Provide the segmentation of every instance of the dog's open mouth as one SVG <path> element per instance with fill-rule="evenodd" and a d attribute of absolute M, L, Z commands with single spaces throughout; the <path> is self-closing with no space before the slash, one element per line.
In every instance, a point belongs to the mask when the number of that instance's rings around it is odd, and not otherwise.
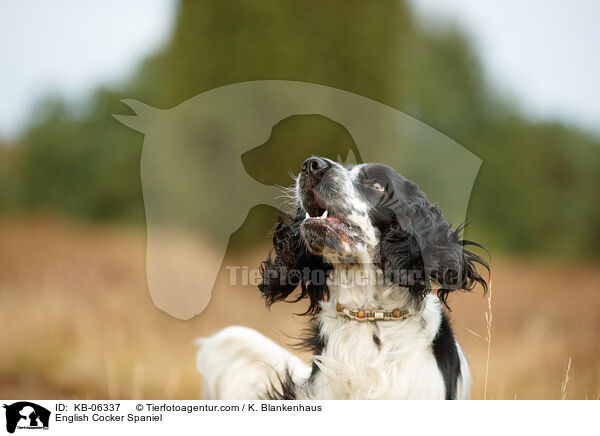
<path fill-rule="evenodd" d="M 313 191 L 311 201 L 305 205 L 306 215 L 302 225 L 317 230 L 329 230 L 334 232 L 344 241 L 349 242 L 349 237 L 353 232 L 353 227 L 338 215 L 321 200 L 320 200 Z"/>

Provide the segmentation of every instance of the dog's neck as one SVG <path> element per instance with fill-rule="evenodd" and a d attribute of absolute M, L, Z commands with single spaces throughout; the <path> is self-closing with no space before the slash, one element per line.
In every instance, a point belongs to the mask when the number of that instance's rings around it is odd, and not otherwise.
<path fill-rule="evenodd" d="M 430 344 L 437 331 L 440 317 L 439 306 L 431 296 L 418 305 L 406 288 L 382 283 L 341 283 L 342 279 L 348 276 L 355 278 L 357 274 L 377 274 L 377 267 L 372 264 L 334 266 L 329 287 L 330 299 L 321 303 L 321 310 L 316 319 L 316 339 L 307 343 L 319 345 L 314 348 L 312 374 L 300 392 L 299 398 L 331 399 L 388 398 L 409 398 L 405 378 L 398 375 L 398 371 L 409 368 L 398 362 L 421 362 L 429 356 L 430 351 L 426 344 Z M 337 310 L 339 304 L 356 309 L 392 311 L 396 309 L 408 309 L 410 314 L 395 321 L 363 322 L 350 318 Z M 409 369 L 407 374 L 412 374 L 420 369 Z"/>
<path fill-rule="evenodd" d="M 381 310 L 408 309 L 412 311 L 419 310 L 407 288 L 384 282 L 381 270 L 371 263 L 353 265 L 335 265 L 328 283 L 331 301 L 344 306 L 366 310 Z"/>

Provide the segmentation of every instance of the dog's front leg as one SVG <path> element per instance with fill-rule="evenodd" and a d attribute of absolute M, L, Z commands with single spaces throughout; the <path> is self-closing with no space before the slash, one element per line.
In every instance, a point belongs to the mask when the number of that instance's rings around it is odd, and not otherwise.
<path fill-rule="evenodd" d="M 310 367 L 304 363 L 300 359 L 255 330 L 239 326 L 230 326 L 209 337 L 198 339 L 197 343 L 199 347 L 196 362 L 198 371 L 203 375 L 202 388 L 202 399 L 260 399 L 264 397 L 270 385 L 278 386 L 280 379 L 285 379 L 286 370 L 290 372 L 294 381 L 300 383 L 308 378 L 310 374 Z"/>

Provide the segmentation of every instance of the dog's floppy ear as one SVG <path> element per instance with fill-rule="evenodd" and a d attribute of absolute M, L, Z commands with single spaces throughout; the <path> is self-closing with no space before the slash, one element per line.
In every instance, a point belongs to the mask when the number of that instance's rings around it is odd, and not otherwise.
<path fill-rule="evenodd" d="M 447 306 L 447 297 L 450 292 L 460 289 L 471 290 L 479 283 L 486 292 L 488 284 L 477 271 L 476 264 L 480 264 L 489 271 L 488 263 L 479 256 L 467 250 L 466 246 L 482 247 L 477 243 L 460 239 L 461 226 L 453 232 L 439 209 L 422 196 L 416 195 L 398 205 L 396 211 L 396 222 L 382 234 L 378 254 L 376 261 L 384 272 L 387 279 L 400 286 L 407 287 L 415 298 L 422 300 L 431 290 L 432 281 L 440 285 L 438 295 L 443 303 Z"/>
<path fill-rule="evenodd" d="M 284 301 L 299 285 L 301 289 L 300 295 L 291 302 L 295 302 L 308 297 L 310 302 L 308 310 L 303 314 L 316 314 L 320 309 L 319 303 L 330 295 L 325 281 L 331 270 L 331 265 L 325 262 L 321 256 L 314 255 L 309 252 L 300 235 L 300 227 L 305 214 L 300 208 L 294 217 L 281 213 L 278 218 L 273 237 L 273 249 L 266 260 L 261 263 L 260 270 L 262 278 L 259 288 L 266 301 L 267 307 L 277 301 Z"/>

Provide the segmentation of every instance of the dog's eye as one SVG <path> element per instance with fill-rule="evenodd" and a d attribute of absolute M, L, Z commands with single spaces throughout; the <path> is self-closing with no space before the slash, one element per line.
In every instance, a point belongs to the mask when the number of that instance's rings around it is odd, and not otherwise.
<path fill-rule="evenodd" d="M 372 189 L 379 191 L 384 191 L 385 189 L 385 187 L 381 184 L 378 182 L 370 182 L 366 185 L 368 186 Z"/>

